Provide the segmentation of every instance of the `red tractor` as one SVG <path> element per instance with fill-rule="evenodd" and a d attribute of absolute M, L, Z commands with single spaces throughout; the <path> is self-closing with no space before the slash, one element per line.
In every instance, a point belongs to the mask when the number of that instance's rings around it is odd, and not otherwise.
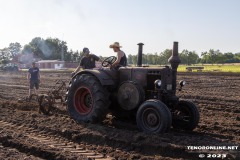
<path fill-rule="evenodd" d="M 174 42 L 172 55 L 169 59 L 171 66 L 159 67 L 154 68 L 146 67 L 142 67 L 142 50 L 143 44 L 139 42 L 138 59 L 138 67 L 121 67 L 118 69 L 111 69 L 111 67 L 105 67 L 102 69 L 88 69 L 78 72 L 72 79 L 67 90 L 66 101 L 68 111 L 73 119 L 78 122 L 101 122 L 109 112 L 115 113 L 115 117 L 122 114 L 136 116 L 136 122 L 139 129 L 145 132 L 152 133 L 163 133 L 168 131 L 170 127 L 187 130 L 193 130 L 198 125 L 199 119 L 199 112 L 195 104 L 187 100 L 180 100 L 176 95 L 176 78 L 178 65 L 181 62 L 178 55 L 178 42 Z M 116 59 L 115 57 L 109 57 L 103 61 L 102 66 L 111 66 Z M 180 81 L 180 89 L 185 85 L 185 81 Z"/>

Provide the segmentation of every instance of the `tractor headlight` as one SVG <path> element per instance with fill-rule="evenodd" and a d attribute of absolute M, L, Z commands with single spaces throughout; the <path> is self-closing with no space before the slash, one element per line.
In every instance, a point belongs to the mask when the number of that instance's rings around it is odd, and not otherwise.
<path fill-rule="evenodd" d="M 182 87 L 186 85 L 186 81 L 183 80 L 179 82 L 180 86 Z"/>
<path fill-rule="evenodd" d="M 158 80 L 155 80 L 154 84 L 156 89 L 160 89 L 161 87 L 161 80 L 157 79 Z"/>

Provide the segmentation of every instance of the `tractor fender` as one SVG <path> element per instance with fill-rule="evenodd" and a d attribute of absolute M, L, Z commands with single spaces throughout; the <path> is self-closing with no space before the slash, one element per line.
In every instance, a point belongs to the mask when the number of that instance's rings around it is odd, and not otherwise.
<path fill-rule="evenodd" d="M 87 69 L 83 70 L 85 71 L 81 71 L 74 75 L 72 78 L 76 77 L 77 75 L 86 74 L 90 74 L 96 77 L 104 87 L 105 84 L 105 86 L 114 85 L 115 83 L 112 77 L 103 70 L 99 70 Z"/>

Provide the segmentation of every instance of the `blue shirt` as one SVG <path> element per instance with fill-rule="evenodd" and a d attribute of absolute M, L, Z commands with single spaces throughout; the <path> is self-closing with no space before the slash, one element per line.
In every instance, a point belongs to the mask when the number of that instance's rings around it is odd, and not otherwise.
<path fill-rule="evenodd" d="M 38 81 L 39 68 L 37 67 L 33 68 L 30 68 L 28 71 L 30 74 L 31 75 L 30 80 L 33 81 Z"/>

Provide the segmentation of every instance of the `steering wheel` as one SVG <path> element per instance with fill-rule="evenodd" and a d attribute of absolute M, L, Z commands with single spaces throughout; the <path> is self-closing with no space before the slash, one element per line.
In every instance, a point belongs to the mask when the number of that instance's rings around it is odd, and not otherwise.
<path fill-rule="evenodd" d="M 112 66 L 112 64 L 118 59 L 114 56 L 111 56 L 107 58 L 102 62 L 102 66 L 105 67 Z"/>

